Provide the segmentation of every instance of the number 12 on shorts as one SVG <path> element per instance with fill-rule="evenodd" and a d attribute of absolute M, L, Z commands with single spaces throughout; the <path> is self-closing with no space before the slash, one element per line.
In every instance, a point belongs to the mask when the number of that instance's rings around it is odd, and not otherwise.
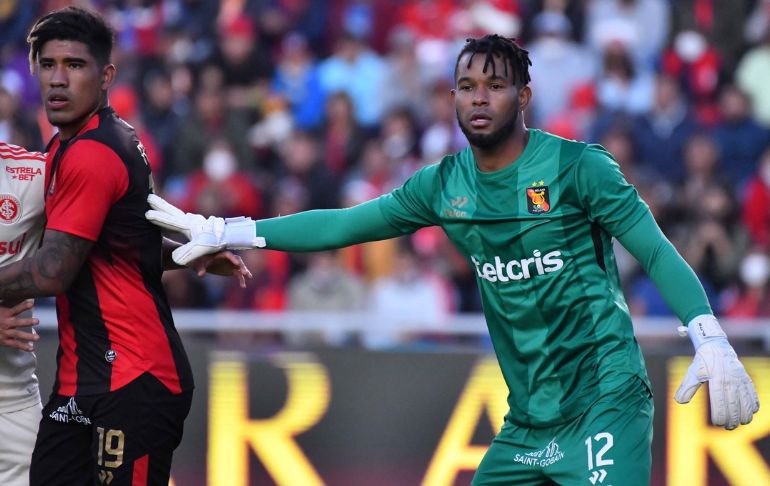
<path fill-rule="evenodd" d="M 590 437 L 586 438 L 585 443 L 587 450 L 587 463 L 589 471 L 595 470 L 589 478 L 592 484 L 601 484 L 606 476 L 607 472 L 602 468 L 605 466 L 614 465 L 614 459 L 607 459 L 603 456 L 613 447 L 614 442 L 612 434 L 606 432 L 602 432 Z M 594 454 L 595 446 L 598 450 Z"/>

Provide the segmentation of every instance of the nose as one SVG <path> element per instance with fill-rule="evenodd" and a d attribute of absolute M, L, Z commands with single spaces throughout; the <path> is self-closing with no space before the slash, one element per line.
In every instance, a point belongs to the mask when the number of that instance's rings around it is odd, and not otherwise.
<path fill-rule="evenodd" d="M 68 81 L 67 76 L 66 70 L 63 66 L 55 65 L 52 69 L 51 76 L 49 82 L 50 86 L 55 87 L 66 86 Z"/>
<path fill-rule="evenodd" d="M 486 87 L 480 86 L 474 90 L 473 95 L 473 99 L 472 101 L 474 106 L 483 106 L 488 104 L 488 93 Z"/>

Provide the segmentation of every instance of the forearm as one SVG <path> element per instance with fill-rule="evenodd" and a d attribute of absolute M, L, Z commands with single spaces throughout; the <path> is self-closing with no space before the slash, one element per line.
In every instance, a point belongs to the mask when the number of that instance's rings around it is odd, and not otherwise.
<path fill-rule="evenodd" d="M 93 242 L 62 232 L 47 230 L 45 234 L 43 244 L 34 255 L 0 268 L 0 301 L 16 301 L 29 298 L 58 295 L 66 291 L 78 273 L 93 245 Z"/>
<path fill-rule="evenodd" d="M 713 313 L 709 304 L 703 287 L 692 269 L 663 234 L 651 215 L 649 213 L 630 230 L 618 237 L 619 242 L 637 259 L 656 286 L 661 295 L 672 310 L 683 323 L 687 324 L 693 318 L 699 315 Z"/>
<path fill-rule="evenodd" d="M 351 208 L 327 210 L 316 210 L 280 217 L 257 221 L 257 235 L 266 239 L 266 248 L 284 251 L 300 252 L 319 251 L 344 247 L 364 242 L 393 238 L 403 234 L 386 220 L 379 207 L 379 201 L 375 199 Z"/>

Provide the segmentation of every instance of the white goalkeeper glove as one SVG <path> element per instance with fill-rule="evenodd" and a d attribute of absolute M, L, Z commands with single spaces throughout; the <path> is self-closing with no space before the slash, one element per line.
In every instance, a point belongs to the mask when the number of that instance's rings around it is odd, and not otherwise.
<path fill-rule="evenodd" d="M 184 234 L 189 242 L 172 251 L 172 258 L 178 265 L 186 265 L 192 261 L 204 255 L 215 253 L 224 249 L 248 249 L 265 247 L 266 243 L 264 238 L 256 236 L 256 224 L 251 218 L 242 217 L 234 218 L 221 218 L 212 216 L 208 218 L 192 213 L 186 213 L 177 208 L 155 194 L 150 194 L 147 199 L 152 209 L 145 214 L 146 218 L 154 224 L 163 228 Z"/>
<path fill-rule="evenodd" d="M 681 404 L 688 403 L 702 384 L 708 381 L 711 410 L 711 420 L 714 425 L 730 430 L 736 428 L 740 424 L 748 424 L 759 408 L 759 400 L 753 383 L 729 342 L 715 317 L 707 314 L 696 317 L 685 327 L 681 325 L 678 329 L 680 336 L 689 335 L 696 351 L 694 359 L 675 395 L 675 400 Z"/>

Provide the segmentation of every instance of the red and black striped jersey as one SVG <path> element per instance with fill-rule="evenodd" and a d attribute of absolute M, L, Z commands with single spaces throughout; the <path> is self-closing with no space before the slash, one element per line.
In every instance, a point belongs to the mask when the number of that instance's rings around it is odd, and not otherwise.
<path fill-rule="evenodd" d="M 193 387 L 191 368 L 173 320 L 162 284 L 162 237 L 158 228 L 147 221 L 143 215 L 149 208 L 146 199 L 152 188 L 151 172 L 143 148 L 132 127 L 121 119 L 108 107 L 97 112 L 76 135 L 63 143 L 56 135 L 49 145 L 46 178 L 46 229 L 68 233 L 95 242 L 91 252 L 66 294 L 57 296 L 59 343 L 55 392 L 64 395 L 85 395 L 109 392 L 121 388 L 145 372 L 153 375 L 175 394 Z"/>

